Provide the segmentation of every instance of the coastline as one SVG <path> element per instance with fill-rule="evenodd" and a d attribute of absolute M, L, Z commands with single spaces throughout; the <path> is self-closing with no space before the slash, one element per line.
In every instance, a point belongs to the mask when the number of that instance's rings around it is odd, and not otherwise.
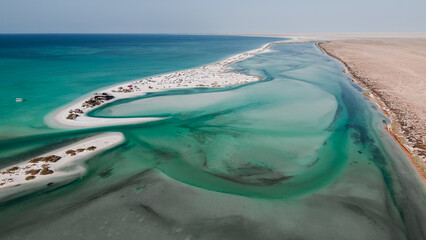
<path fill-rule="evenodd" d="M 131 98 L 144 95 L 151 92 L 155 92 L 176 89 L 203 87 L 223 87 L 262 80 L 259 77 L 246 75 L 232 71 L 228 65 L 268 51 L 271 46 L 275 44 L 285 43 L 318 42 L 314 44 L 325 54 L 337 60 L 344 66 L 345 72 L 348 76 L 368 93 L 364 95 L 374 102 L 393 123 L 397 123 L 390 113 L 390 111 L 386 104 L 378 95 L 374 90 L 370 89 L 350 67 L 346 62 L 324 49 L 319 42 L 312 39 L 295 38 L 295 39 L 268 43 L 260 48 L 232 56 L 218 62 L 195 68 L 135 80 L 108 87 L 97 91 L 113 96 L 115 98 L 103 101 L 98 105 L 85 108 L 79 107 L 93 97 L 93 93 L 87 95 L 63 107 L 46 117 L 46 121 L 50 121 L 50 125 L 71 128 L 86 128 L 130 124 L 135 124 L 160 120 L 165 118 L 103 118 L 91 117 L 86 114 L 91 111 L 112 102 L 122 99 Z M 407 155 L 421 178 L 426 184 L 426 174 L 416 163 L 413 154 L 407 146 L 399 140 L 399 135 L 393 131 L 392 126 L 387 124 L 384 129 L 394 138 L 397 143 Z M 84 111 L 75 120 L 65 119 L 70 114 L 68 109 L 79 109 Z M 127 91 L 121 91 L 124 89 L 130 89 Z"/>
<path fill-rule="evenodd" d="M 49 114 L 45 118 L 45 122 L 52 127 L 77 128 L 85 128 L 142 123 L 164 119 L 151 117 L 141 118 L 103 118 L 89 117 L 87 113 L 99 107 L 117 100 L 142 96 L 150 92 L 187 88 L 206 87 L 223 87 L 263 80 L 259 77 L 247 75 L 233 71 L 228 65 L 268 51 L 270 46 L 287 40 L 265 44 L 260 48 L 238 54 L 227 58 L 222 61 L 199 67 L 155 76 L 131 81 L 107 87 L 96 92 L 102 92 L 102 98 L 97 105 L 84 107 L 80 106 L 93 99 L 93 93 L 87 94 Z M 69 183 L 83 176 L 86 170 L 82 163 L 93 156 L 120 144 L 125 140 L 124 135 L 118 131 L 110 133 L 99 134 L 25 161 L 12 165 L 0 170 L 0 201 L 5 201 L 35 192 L 39 190 L 56 188 Z M 77 108 L 82 115 L 72 120 L 66 117 L 74 113 Z M 121 89 L 132 89 L 125 91 Z"/>
<path fill-rule="evenodd" d="M 355 73 L 349 65 L 344 61 L 342 59 L 326 50 L 322 45 L 325 42 L 319 42 L 314 44 L 326 55 L 335 59 L 341 63 L 345 70 L 345 73 L 366 92 L 369 94 L 364 94 L 365 98 L 366 97 L 377 105 L 387 117 L 391 120 L 391 124 L 385 124 L 385 130 L 394 138 L 396 142 L 406 154 L 410 160 L 416 171 L 426 185 L 426 173 L 423 169 L 424 167 L 422 164 L 415 161 L 415 157 L 420 157 L 413 154 L 411 150 L 414 146 L 408 146 L 401 141 L 401 136 L 397 133 L 395 129 L 401 129 L 401 126 L 391 113 L 392 111 L 387 107 L 388 105 L 385 100 L 381 98 L 379 94 L 372 89 L 362 80 L 363 78 L 359 73 Z M 404 141 L 406 141 L 405 136 L 404 137 Z M 393 128 L 392 125 L 396 125 Z"/>
<path fill-rule="evenodd" d="M 88 159 L 102 152 L 112 148 L 122 143 L 125 139 L 124 135 L 119 132 L 108 132 L 90 137 L 61 148 L 49 152 L 31 159 L 7 167 L 0 170 L 0 201 L 6 200 L 17 197 L 49 187 L 58 187 L 73 181 L 83 176 L 86 170 L 82 163 Z"/>
<path fill-rule="evenodd" d="M 153 92 L 186 88 L 207 87 L 222 87 L 262 80 L 259 77 L 246 75 L 231 71 L 228 65 L 265 52 L 274 44 L 287 43 L 318 42 L 314 44 L 325 54 L 339 61 L 343 66 L 347 75 L 369 94 L 363 94 L 376 104 L 391 121 L 390 125 L 386 125 L 385 129 L 393 137 L 410 159 L 423 179 L 426 180 L 426 173 L 421 162 L 415 162 L 416 157 L 422 160 L 420 156 L 413 153 L 413 147 L 403 143 L 408 142 L 405 137 L 402 139 L 400 132 L 401 126 L 395 118 L 393 113 L 384 99 L 364 82 L 362 76 L 352 70 L 350 66 L 340 58 L 326 50 L 321 44 L 328 41 L 319 42 L 318 37 L 309 37 L 297 36 L 287 40 L 268 43 L 264 45 L 260 48 L 241 53 L 227 58 L 218 62 L 199 67 L 155 76 L 131 81 L 108 87 L 97 91 L 105 93 L 115 97 L 111 100 L 103 101 L 98 105 L 85 108 L 79 106 L 93 96 L 93 92 L 69 104 L 46 116 L 45 120 L 49 125 L 54 127 L 77 128 L 86 128 L 130 124 L 135 124 L 161 120 L 165 118 L 142 117 L 140 118 L 104 118 L 90 117 L 86 114 L 99 107 L 118 100 L 140 96 Z M 66 119 L 70 109 L 77 109 L 83 113 L 72 120 Z M 124 90 L 129 89 L 129 85 L 131 90 L 123 93 L 120 89 Z M 199 78 L 194 80 L 195 75 Z"/>
<path fill-rule="evenodd" d="M 163 119 L 150 117 L 142 118 L 105 118 L 89 117 L 87 113 L 99 107 L 118 100 L 140 96 L 153 92 L 176 89 L 203 87 L 221 87 L 263 80 L 259 77 L 247 75 L 233 71 L 228 65 L 268 51 L 270 46 L 284 41 L 267 43 L 260 48 L 241 53 L 227 58 L 218 62 L 199 67 L 121 83 L 117 85 L 107 87 L 98 91 L 101 95 L 91 93 L 87 94 L 51 113 L 45 117 L 45 121 L 49 126 L 71 128 L 86 128 L 116 125 L 133 124 L 155 121 Z M 117 132 L 100 134 L 83 140 L 23 162 L 5 168 L 0 170 L 0 201 L 8 200 L 46 188 L 58 187 L 69 183 L 82 176 L 86 169 L 81 163 L 94 155 L 118 145 L 124 141 L 124 134 Z M 92 99 L 98 97 L 96 106 L 82 106 Z M 66 119 L 72 114 L 76 114 L 78 108 L 79 117 L 74 119 Z"/>
<path fill-rule="evenodd" d="M 268 51 L 271 46 L 281 43 L 285 43 L 293 39 L 268 43 L 259 48 L 238 54 L 217 62 L 199 67 L 135 80 L 122 83 L 95 91 L 97 93 L 90 93 L 65 106 L 58 109 L 45 117 L 45 121 L 50 127 L 71 128 L 87 128 L 129 124 L 136 124 L 160 120 L 165 118 L 141 117 L 143 118 L 103 118 L 91 117 L 86 114 L 95 109 L 118 100 L 142 96 L 148 93 L 169 90 L 203 87 L 224 87 L 263 80 L 260 77 L 247 75 L 233 71 L 228 65 Z M 88 106 L 84 106 L 88 102 L 92 104 Z M 96 98 L 102 99 L 99 102 Z M 106 96 L 112 99 L 106 99 Z M 73 119 L 67 119 L 68 117 Z"/>

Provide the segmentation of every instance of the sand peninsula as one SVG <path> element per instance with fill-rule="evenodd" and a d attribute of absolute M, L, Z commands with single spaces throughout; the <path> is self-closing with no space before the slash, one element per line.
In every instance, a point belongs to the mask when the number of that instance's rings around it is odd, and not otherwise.
<path fill-rule="evenodd" d="M 103 105 L 122 99 L 142 96 L 148 93 L 176 89 L 204 87 L 223 87 L 247 83 L 262 80 L 260 77 L 247 75 L 233 71 L 228 65 L 268 51 L 272 45 L 286 42 L 286 40 L 276 42 L 268 43 L 260 48 L 235 55 L 218 62 L 196 68 L 155 76 L 124 83 L 96 91 L 97 93 L 90 94 L 56 111 L 51 115 L 47 116 L 46 121 L 51 127 L 82 128 L 87 128 L 117 125 L 132 124 L 148 122 L 163 119 L 150 117 L 144 118 L 100 118 L 87 116 L 87 113 Z"/>
<path fill-rule="evenodd" d="M 22 163 L 16 164 L 0 170 L 0 201 L 6 200 L 36 191 L 50 186 L 57 187 L 75 180 L 84 175 L 86 169 L 82 163 L 89 158 L 106 150 L 116 146 L 123 142 L 125 138 L 123 134 L 118 132 L 111 132 L 107 133 L 99 134 L 77 142 L 66 147 L 60 148 L 42 155 L 28 160 Z"/>

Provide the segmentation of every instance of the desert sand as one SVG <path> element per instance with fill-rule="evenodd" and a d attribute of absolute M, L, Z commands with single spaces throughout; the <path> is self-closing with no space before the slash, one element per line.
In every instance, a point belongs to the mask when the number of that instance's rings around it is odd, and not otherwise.
<path fill-rule="evenodd" d="M 398 38 L 394 37 L 384 38 L 375 38 L 335 39 L 319 45 L 325 52 L 339 60 L 344 64 L 348 74 L 366 90 L 371 94 L 371 97 L 377 101 L 390 117 L 393 123 L 390 129 L 400 143 L 414 155 L 413 159 L 420 170 L 424 175 L 426 152 L 426 43 L 426 38 L 420 37 L 412 37 Z"/>

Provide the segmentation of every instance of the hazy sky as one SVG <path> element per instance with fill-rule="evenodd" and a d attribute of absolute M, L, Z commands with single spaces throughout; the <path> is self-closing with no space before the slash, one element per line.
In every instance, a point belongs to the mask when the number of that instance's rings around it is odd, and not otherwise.
<path fill-rule="evenodd" d="M 0 33 L 140 33 L 275 33 L 298 32 L 361 32 L 426 31 L 426 0 L 296 0 L 290 1 L 280 0 L 123 0 L 0 0 Z"/>

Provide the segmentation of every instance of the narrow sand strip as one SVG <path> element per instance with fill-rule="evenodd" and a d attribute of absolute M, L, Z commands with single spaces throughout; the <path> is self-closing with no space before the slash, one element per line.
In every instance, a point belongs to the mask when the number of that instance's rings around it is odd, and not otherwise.
<path fill-rule="evenodd" d="M 30 159 L 25 162 L 5 168 L 0 170 L 0 200 L 8 199 L 30 193 L 52 185 L 56 187 L 63 185 L 81 177 L 85 172 L 86 169 L 82 163 L 89 158 L 106 150 L 118 145 L 124 141 L 124 134 L 117 132 L 111 132 L 97 135 L 80 141 L 70 145 L 50 152 L 36 158 Z"/>
<path fill-rule="evenodd" d="M 103 105 L 122 99 L 142 96 L 150 92 L 155 92 L 175 89 L 205 87 L 222 87 L 252 82 L 262 80 L 259 76 L 250 76 L 232 71 L 228 65 L 268 51 L 269 47 L 278 43 L 283 43 L 287 41 L 280 41 L 267 44 L 260 48 L 236 55 L 215 63 L 196 68 L 161 75 L 124 83 L 97 91 L 97 93 L 86 96 L 62 108 L 45 119 L 48 125 L 55 127 L 84 128 L 141 123 L 164 119 L 162 118 L 103 118 L 89 117 L 87 113 Z"/>

